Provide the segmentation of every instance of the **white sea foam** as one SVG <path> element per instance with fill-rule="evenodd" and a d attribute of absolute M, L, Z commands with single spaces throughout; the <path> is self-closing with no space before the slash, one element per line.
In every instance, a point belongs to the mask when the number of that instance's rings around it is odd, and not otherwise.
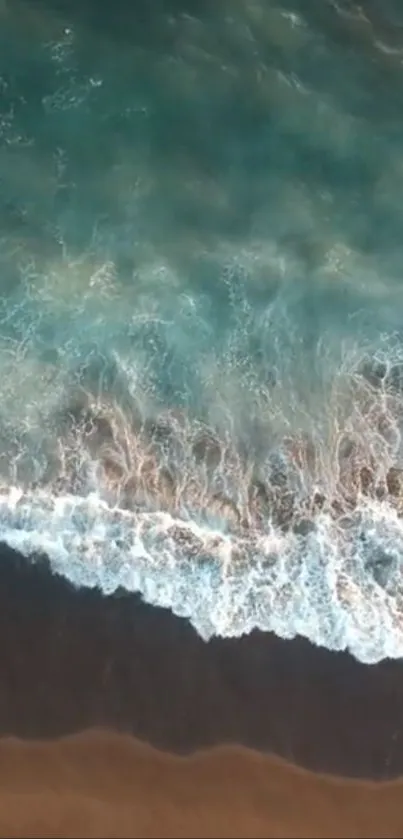
<path fill-rule="evenodd" d="M 397 658 L 403 656 L 403 524 L 391 507 L 370 502 L 361 504 L 346 532 L 326 515 L 318 514 L 313 531 L 304 537 L 274 531 L 241 538 L 163 513 L 132 512 L 109 506 L 95 493 L 82 498 L 70 495 L 56 496 L 40 490 L 24 492 L 16 487 L 2 490 L 0 505 L 0 539 L 29 558 L 46 553 L 54 573 L 63 575 L 77 587 L 97 587 L 108 596 L 120 588 L 139 593 L 151 604 L 170 608 L 175 614 L 188 618 L 205 641 L 214 636 L 239 636 L 257 628 L 289 639 L 300 633 L 316 644 L 335 650 L 347 649 L 362 662 L 374 663 L 386 657 Z M 189 552 L 189 544 L 198 546 Z"/>

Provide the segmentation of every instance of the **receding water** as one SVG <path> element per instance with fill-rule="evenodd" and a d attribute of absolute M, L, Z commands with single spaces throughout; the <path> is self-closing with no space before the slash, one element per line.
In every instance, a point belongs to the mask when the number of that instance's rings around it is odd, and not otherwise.
<path fill-rule="evenodd" d="M 203 637 L 242 634 L 258 627 L 289 638 L 299 633 L 331 649 L 349 649 L 359 659 L 370 662 L 403 655 L 403 181 L 403 16 L 394 4 L 312 3 L 266 0 L 207 3 L 42 2 L 5 0 L 0 5 L 0 537 L 30 557 L 46 552 L 54 569 L 80 586 L 98 586 L 107 594 L 122 586 L 189 619 Z"/>

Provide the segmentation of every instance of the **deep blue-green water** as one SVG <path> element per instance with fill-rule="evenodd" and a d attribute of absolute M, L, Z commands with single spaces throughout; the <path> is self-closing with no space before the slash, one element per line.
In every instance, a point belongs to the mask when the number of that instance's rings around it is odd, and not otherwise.
<path fill-rule="evenodd" d="M 118 3 L 2 0 L 0 14 L 0 538 L 29 556 L 46 551 L 54 569 L 80 586 L 99 586 L 107 594 L 122 586 L 189 618 L 202 636 L 239 635 L 259 627 L 289 638 L 298 633 L 332 649 L 347 649 L 367 662 L 403 655 L 403 202 L 403 15 L 397 3 L 278 0 L 233 0 L 221 3 L 159 2 Z"/>

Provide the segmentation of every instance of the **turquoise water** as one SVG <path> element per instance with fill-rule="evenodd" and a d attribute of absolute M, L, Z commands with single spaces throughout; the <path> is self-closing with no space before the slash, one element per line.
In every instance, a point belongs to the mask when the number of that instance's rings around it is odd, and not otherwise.
<path fill-rule="evenodd" d="M 298 633 L 332 649 L 349 649 L 364 662 L 403 655 L 403 482 L 403 369 L 402 196 L 403 178 L 403 31 L 393 4 L 369 3 L 365 13 L 351 3 L 256 2 L 127 4 L 4 1 L 0 6 L 0 537 L 29 556 L 46 551 L 54 568 L 79 586 L 99 586 L 107 594 L 122 586 L 189 618 L 202 636 L 238 635 L 259 627 L 289 638 Z"/>

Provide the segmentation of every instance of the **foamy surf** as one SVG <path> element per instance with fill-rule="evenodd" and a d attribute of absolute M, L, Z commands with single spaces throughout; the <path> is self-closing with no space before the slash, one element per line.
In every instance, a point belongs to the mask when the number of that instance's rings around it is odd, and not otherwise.
<path fill-rule="evenodd" d="M 287 639 L 299 635 L 332 650 L 348 650 L 365 664 L 403 656 L 403 544 L 402 365 L 400 340 L 380 338 L 377 349 L 355 343 L 318 343 L 311 356 L 316 365 L 308 371 L 309 354 L 282 353 L 281 343 L 276 352 L 273 380 L 243 372 L 239 359 L 226 352 L 206 372 L 197 399 L 204 408 L 203 420 L 191 409 L 168 407 L 154 398 L 142 356 L 134 352 L 122 357 L 114 350 L 101 361 L 90 376 L 81 370 L 69 376 L 65 356 L 58 375 L 34 380 L 26 355 L 11 355 L 10 405 L 20 407 L 13 426 L 3 410 L 0 509 L 0 540 L 35 562 L 40 555 L 47 555 L 52 569 L 78 587 L 97 587 L 107 596 L 119 590 L 140 593 L 148 603 L 168 609 L 189 620 L 202 638 L 240 636 L 259 628 Z M 18 384 L 21 368 L 30 387 L 24 404 Z M 281 325 L 278 318 L 270 336 L 275 348 Z"/>
<path fill-rule="evenodd" d="M 96 586 L 108 595 L 122 587 L 189 619 L 202 637 L 241 635 L 258 628 L 289 637 L 300 634 L 331 649 L 347 649 L 365 663 L 402 655 L 403 361 L 401 322 L 401 147 L 393 109 L 378 91 L 385 89 L 382 67 L 388 65 L 388 96 L 400 103 L 400 67 L 371 35 L 376 62 L 369 62 L 367 50 L 354 52 L 354 71 L 313 11 L 302 17 L 260 3 L 241 6 L 230 16 L 217 8 L 217 18 L 149 14 L 149 44 L 136 40 L 142 28 L 133 11 L 133 42 L 95 34 L 78 15 L 77 24 L 46 11 L 23 13 L 11 6 L 3 14 L 0 45 L 5 65 L 2 93 L 0 176 L 0 538 L 32 560 L 46 553 L 53 569 L 78 586 Z M 211 40 L 211 24 L 221 37 Z"/>
<path fill-rule="evenodd" d="M 77 587 L 97 587 L 107 596 L 120 589 L 141 593 L 146 601 L 154 605 L 169 608 L 177 615 L 187 618 L 206 641 L 214 636 L 240 636 L 255 629 L 274 632 L 285 639 L 301 634 L 314 643 L 335 650 L 347 650 L 364 663 L 374 663 L 385 658 L 400 658 L 403 654 L 403 523 L 390 506 L 365 502 L 357 510 L 346 531 L 325 514 L 317 514 L 312 531 L 305 536 L 274 531 L 241 538 L 163 513 L 133 512 L 110 506 L 95 493 L 82 498 L 67 494 L 56 497 L 44 491 L 23 491 L 15 487 L 2 490 L 0 505 L 0 539 L 32 560 L 45 553 L 55 573 L 62 575 Z"/>

